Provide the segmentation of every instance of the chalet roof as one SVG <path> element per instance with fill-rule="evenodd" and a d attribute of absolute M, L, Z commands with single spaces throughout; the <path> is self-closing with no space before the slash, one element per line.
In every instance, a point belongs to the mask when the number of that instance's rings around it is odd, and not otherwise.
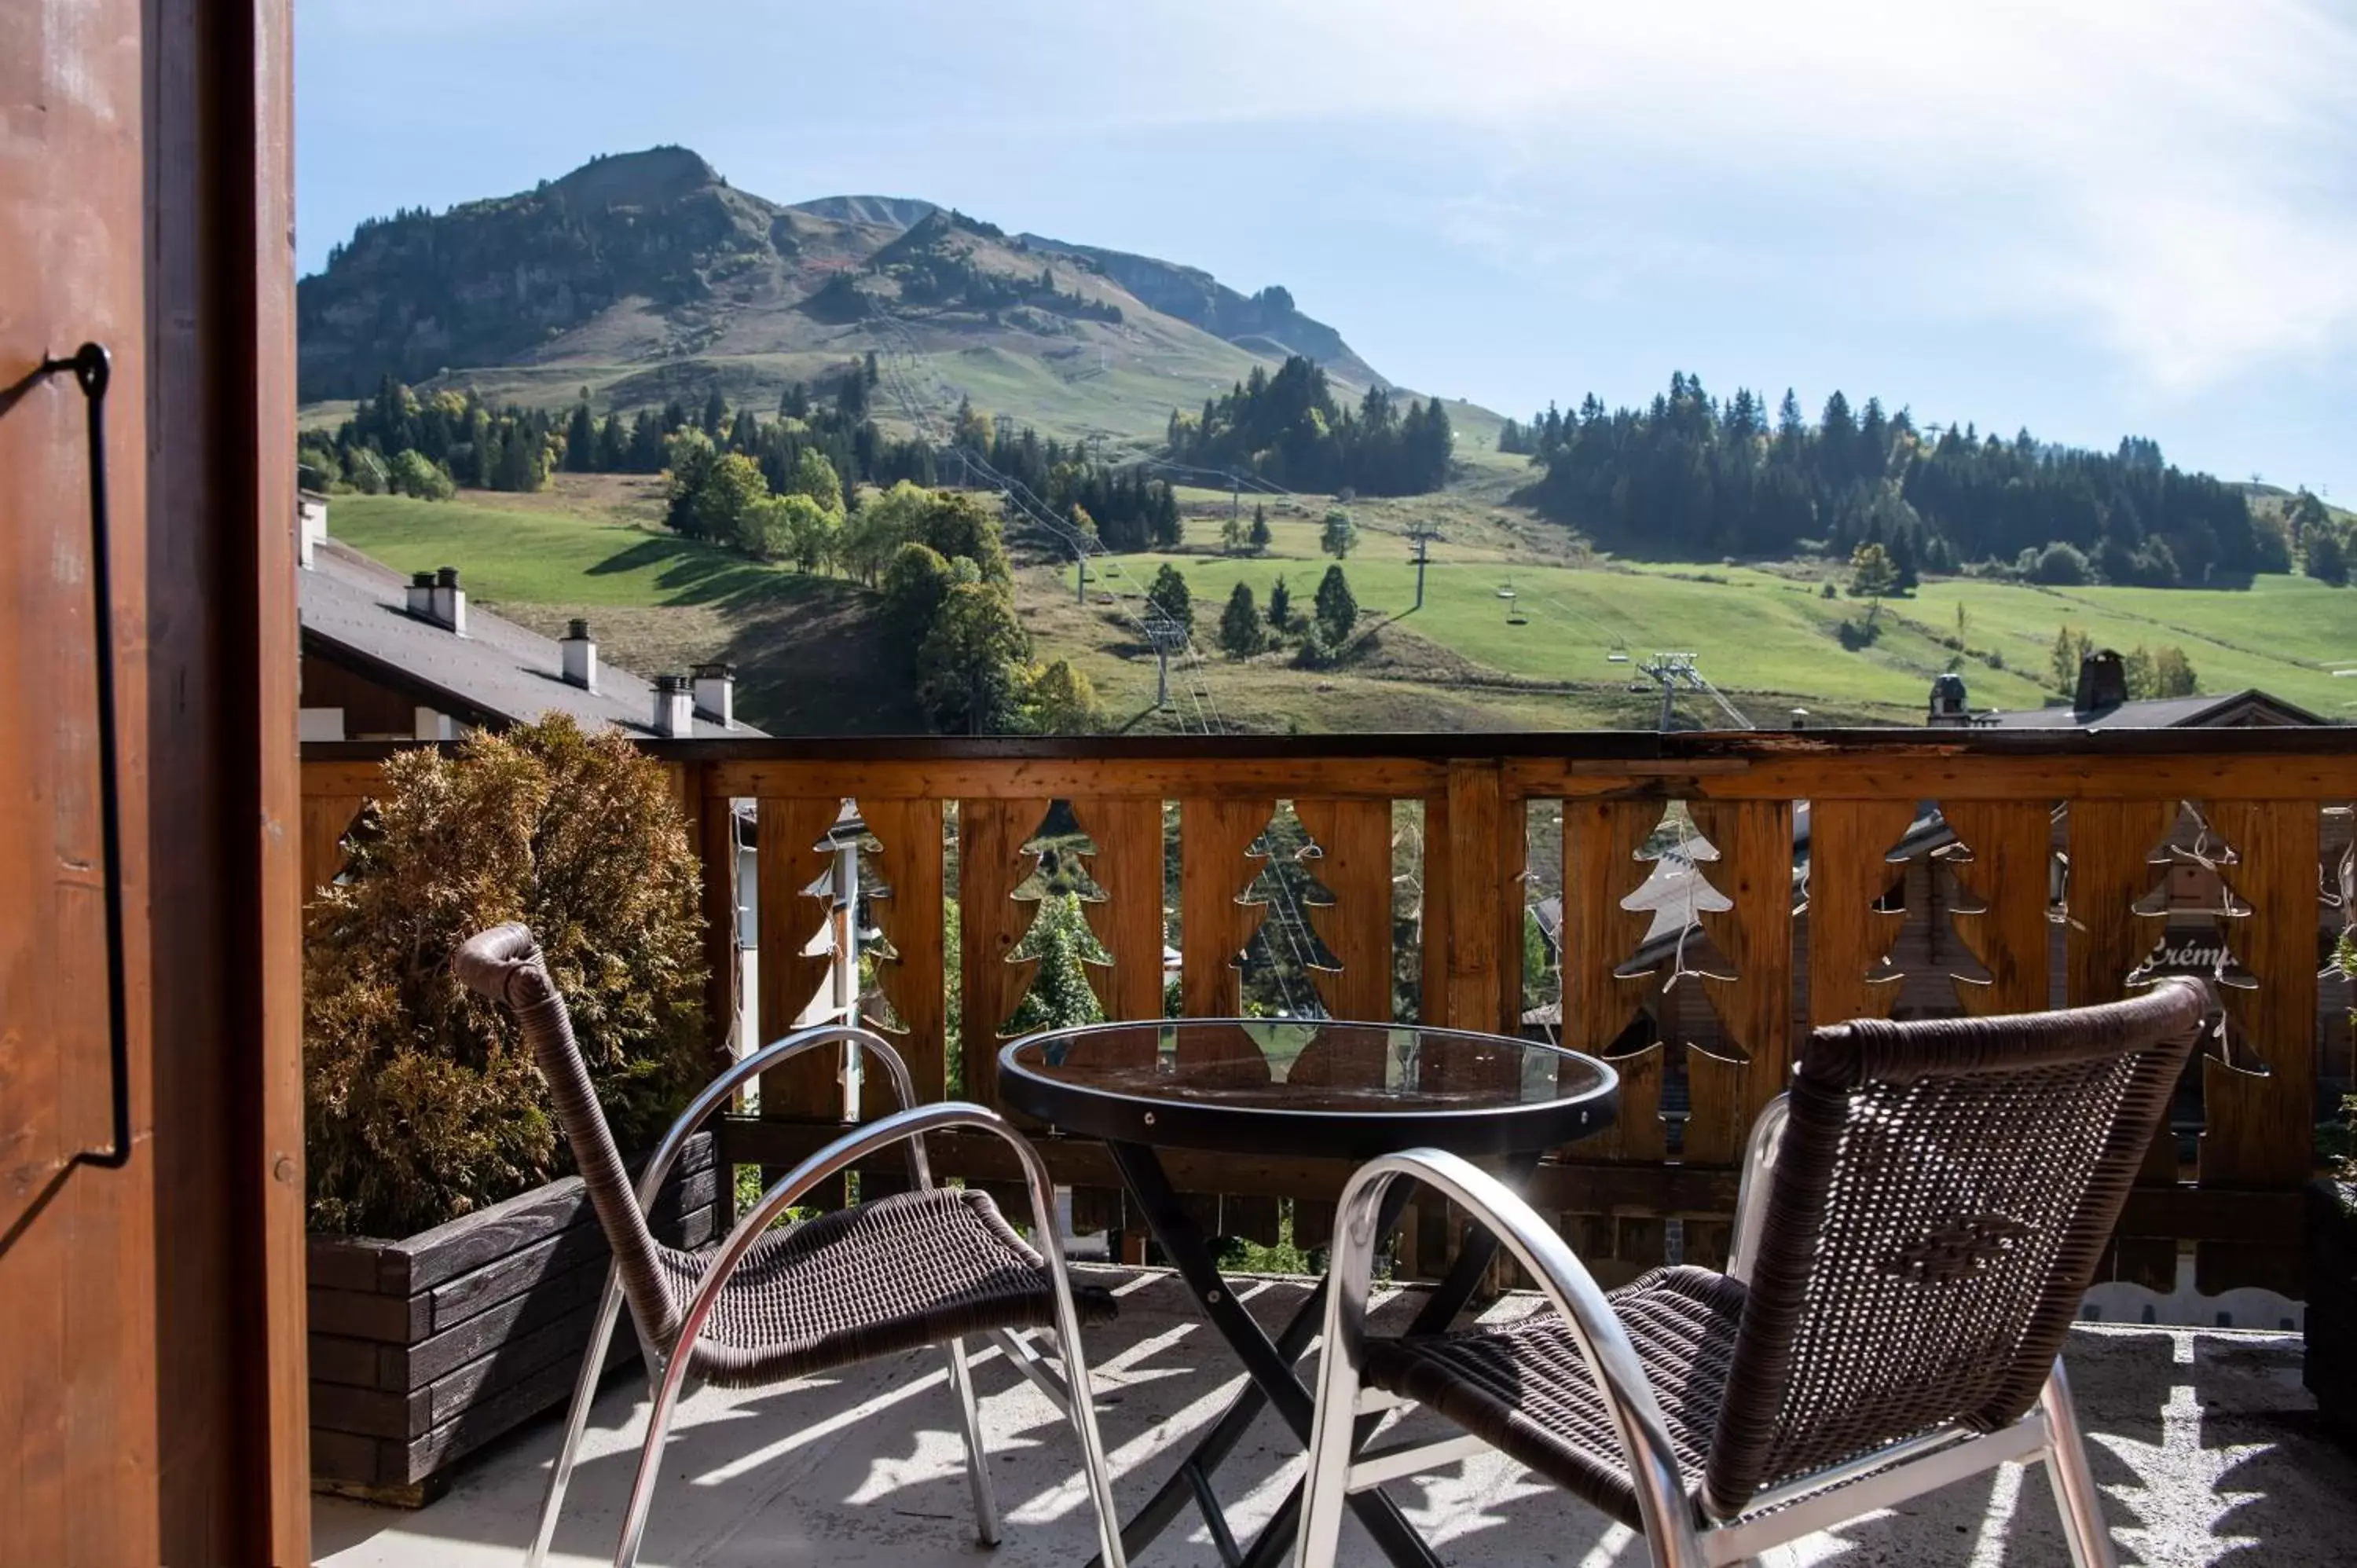
<path fill-rule="evenodd" d="M 331 538 L 316 542 L 312 565 L 297 571 L 299 618 L 305 647 L 468 723 L 497 725 L 529 722 L 550 711 L 564 712 L 590 725 L 614 725 L 635 736 L 653 736 L 654 689 L 649 681 L 601 660 L 596 692 L 565 682 L 559 643 L 470 603 L 463 636 L 407 612 L 405 575 Z M 698 715 L 694 721 L 694 737 L 757 736 L 764 733 L 742 723 L 726 729 Z"/>
<path fill-rule="evenodd" d="M 2322 725 L 2329 720 L 2258 689 L 2247 689 L 2227 695 L 2205 695 L 2132 701 L 2084 711 L 2067 704 L 2041 709 L 1975 714 L 1975 725 L 2006 728 L 2086 728 L 2090 727 L 2149 728 L 2291 725 Z"/>

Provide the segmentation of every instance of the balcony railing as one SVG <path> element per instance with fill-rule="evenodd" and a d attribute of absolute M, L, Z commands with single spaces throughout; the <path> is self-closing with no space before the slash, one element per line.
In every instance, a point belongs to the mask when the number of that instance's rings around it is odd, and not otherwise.
<path fill-rule="evenodd" d="M 1189 1016 L 1240 1010 L 1243 953 L 1265 918 L 1312 931 L 1314 1004 L 1337 1016 L 1389 1017 L 1409 993 L 1426 1022 L 1548 1035 L 1618 1059 L 1624 1089 L 1618 1127 L 1542 1165 L 1531 1192 L 1608 1280 L 1678 1255 L 1703 1263 L 1723 1257 L 1743 1129 L 1781 1085 L 1810 1026 L 1899 1010 L 1996 1013 L 2115 999 L 2155 957 L 2222 964 L 2226 1032 L 2188 1076 L 2177 1129 L 2155 1143 L 2109 1264 L 2118 1276 L 2169 1288 L 2186 1242 L 2205 1292 L 2249 1284 L 2299 1294 L 2300 1188 L 2316 1166 L 2316 1127 L 2350 1073 L 2345 981 L 2321 971 L 2341 925 L 2357 731 L 2215 731 L 1253 737 L 1187 739 L 668 742 L 648 746 L 673 771 L 705 865 L 716 1052 L 738 1019 L 738 802 L 753 802 L 759 1028 L 773 1035 L 834 983 L 822 929 L 873 924 L 866 1011 L 894 1032 L 926 1099 L 950 1093 L 952 1016 L 962 1022 L 963 1095 L 992 1104 L 997 1033 L 1031 984 L 1031 964 L 1014 956 L 1039 911 L 1024 892 L 1050 810 L 1088 870 L 1092 985 L 1108 1018 L 1164 1015 L 1167 943 L 1177 948 L 1177 996 Z M 1345 1171 L 1272 1149 L 1257 1156 L 1176 1156 L 1172 1176 L 1217 1210 L 1222 1233 L 1273 1241 L 1287 1199 L 1297 1242 L 1315 1246 Z M 758 1112 L 727 1123 L 721 1157 L 736 1165 L 790 1164 L 840 1125 L 845 1091 L 834 1066 L 809 1060 L 762 1083 Z M 305 872 L 315 884 L 335 874 L 340 834 L 375 786 L 385 747 L 337 745 L 305 748 Z M 1284 803 L 1311 844 L 1307 917 L 1247 897 L 1268 865 L 1252 853 Z M 1120 1197 L 1100 1146 L 1049 1136 L 1045 1144 L 1083 1228 L 1124 1227 Z M 839 854 L 826 838 L 849 800 L 866 824 L 872 878 L 861 901 L 813 897 Z M 952 1142 L 935 1166 L 985 1184 L 1015 1175 L 992 1148 Z M 1547 975 L 1523 974 L 1530 908 L 1560 889 Z M 1450 1227 L 1436 1213 L 1409 1229 L 1412 1270 L 1443 1264 Z"/>

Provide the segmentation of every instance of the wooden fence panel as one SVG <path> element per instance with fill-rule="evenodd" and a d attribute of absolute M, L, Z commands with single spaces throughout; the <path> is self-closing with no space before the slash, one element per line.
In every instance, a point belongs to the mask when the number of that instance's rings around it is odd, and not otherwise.
<path fill-rule="evenodd" d="M 2314 1039 L 2317 1011 L 2319 817 L 2314 805 L 2243 800 L 2205 802 L 2203 818 L 2233 851 L 2233 862 L 2218 867 L 2226 887 L 2247 913 L 2219 917 L 2227 949 L 2250 974 L 2251 988 L 2220 986 L 2221 998 L 2245 1050 L 2255 1058 L 2247 1070 L 2213 1055 L 2202 1061 L 2205 1122 L 2197 1165 L 2203 1187 L 2288 1187 L 2304 1183 L 2312 1168 L 2315 1087 Z M 2303 1258 L 2296 1249 L 2208 1240 L 2196 1248 L 2197 1287 L 2207 1291 L 2272 1279 L 2285 1294 L 2302 1295 Z"/>
<path fill-rule="evenodd" d="M 920 1102 L 947 1099 L 943 816 L 941 800 L 895 800 L 862 803 L 862 816 L 879 844 L 875 863 L 889 894 L 869 893 L 870 918 L 895 955 L 877 965 L 877 985 L 900 1026 L 896 1045 L 908 1065 Z M 864 1086 L 862 1111 L 865 1118 L 886 1114 L 892 1109 L 889 1087 L 871 1078 Z"/>
<path fill-rule="evenodd" d="M 1096 846 L 1091 873 L 1107 895 L 1103 901 L 1084 903 L 1083 911 L 1092 933 L 1110 956 L 1112 964 L 1096 966 L 1092 981 L 1108 1020 L 1153 1019 L 1163 1015 L 1165 930 L 1163 908 L 1165 865 L 1162 803 L 1152 800 L 1097 799 L 1071 801 L 1076 822 Z"/>
<path fill-rule="evenodd" d="M 1989 975 L 1985 983 L 1953 976 L 1958 999 L 1967 1014 L 1976 1015 L 2043 1011 L 2050 998 L 2049 869 L 2052 861 L 2050 810 L 2047 802 L 1943 802 L 1943 812 L 1967 854 L 1947 857 L 1959 886 L 1979 901 L 1976 909 L 1956 908 L 1951 919 L 1958 939 Z"/>
<path fill-rule="evenodd" d="M 1079 826 L 1096 846 L 1091 872 L 1106 897 L 1082 906 L 1091 929 L 1112 961 L 1108 965 L 1091 964 L 1092 984 L 1108 1020 L 1151 1020 L 1163 1015 L 1166 933 L 1163 908 L 1165 865 L 1163 802 L 1149 799 L 1080 799 L 1070 802 Z M 1082 1187 L 1071 1189 L 1075 1232 L 1122 1230 L 1125 1224 L 1125 1196 L 1118 1187 Z M 1098 1041 L 1074 1047 L 1076 1064 L 1150 1066 L 1155 1047 L 1149 1040 L 1133 1036 L 1118 1042 Z"/>
<path fill-rule="evenodd" d="M 2179 805 L 2175 799 L 2129 800 L 2074 800 L 2068 806 L 2067 838 L 2069 866 L 2065 899 L 2065 997 L 2067 1005 L 2079 1006 L 2116 1000 L 2127 993 L 2126 978 L 2150 948 L 2160 915 L 2145 916 L 2134 909 L 2163 876 L 2153 855 L 2178 819 Z M 2114 1266 L 2118 1277 L 2164 1291 L 2174 1288 L 2177 1248 L 2168 1240 L 2129 1240 L 2115 1244 Z M 2148 1150 L 2140 1180 L 2173 1185 L 2179 1177 L 2175 1135 L 2164 1126 Z"/>
<path fill-rule="evenodd" d="M 1304 798 L 1293 806 L 1314 846 L 1312 873 L 1332 897 L 1331 903 L 1310 903 L 1307 911 L 1311 927 L 1341 967 L 1312 972 L 1321 1001 L 1334 1017 L 1383 1023 L 1392 1017 L 1392 838 L 1390 801 Z"/>
<path fill-rule="evenodd" d="M 1032 917 L 1033 906 L 1015 902 L 1013 893 L 1036 866 L 1025 847 L 1039 828 L 1050 802 L 1046 799 L 963 800 L 959 811 L 959 897 L 961 919 L 961 1050 L 966 1097 L 996 1107 L 996 1058 L 1002 1041 L 1001 1030 L 1028 990 L 1038 965 L 1035 960 L 1011 958 Z"/>
<path fill-rule="evenodd" d="M 1686 1053 L 1691 1106 L 1684 1157 L 1697 1164 L 1732 1164 L 1738 1158 L 1757 1112 L 1783 1090 L 1792 1059 L 1792 809 L 1790 801 L 1691 802 L 1697 829 L 1719 853 L 1713 881 L 1733 906 L 1725 911 L 1699 911 L 1699 924 L 1736 971 L 1732 977 L 1704 975 L 1700 983 L 1733 1045 L 1743 1052 L 1745 1060 L 1721 1060 L 1696 1050 Z"/>
<path fill-rule="evenodd" d="M 763 797 L 758 800 L 757 873 L 758 893 L 759 1028 L 765 1040 L 774 1040 L 788 1033 L 830 974 L 830 957 L 806 950 L 830 919 L 830 900 L 809 896 L 806 890 L 832 866 L 832 855 L 823 843 L 841 812 L 840 800 Z M 842 1105 L 838 1051 L 819 1048 L 761 1075 L 760 1101 L 763 1115 L 840 1119 Z"/>

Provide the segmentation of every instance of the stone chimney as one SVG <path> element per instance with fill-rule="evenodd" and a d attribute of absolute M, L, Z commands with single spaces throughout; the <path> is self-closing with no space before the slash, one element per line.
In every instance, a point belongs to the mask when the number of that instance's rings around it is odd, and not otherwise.
<path fill-rule="evenodd" d="M 444 566 L 436 574 L 420 573 L 414 575 L 406 594 L 409 611 L 462 637 L 466 632 L 466 596 L 456 567 Z"/>
<path fill-rule="evenodd" d="M 567 634 L 560 642 L 563 678 L 569 683 L 591 692 L 597 691 L 597 650 L 586 618 L 574 618 L 569 623 Z"/>
<path fill-rule="evenodd" d="M 2089 652 L 2082 660 L 2072 707 L 2075 713 L 2103 712 L 2124 703 L 2128 698 L 2123 660 L 2117 650 L 2104 649 Z"/>
<path fill-rule="evenodd" d="M 688 679 L 676 673 L 656 677 L 651 726 L 658 737 L 681 738 L 692 736 L 694 728 L 694 700 Z"/>
<path fill-rule="evenodd" d="M 693 666 L 693 706 L 696 714 L 725 728 L 733 728 L 733 666 L 718 662 L 705 662 Z"/>
<path fill-rule="evenodd" d="M 1960 674 L 1951 671 L 1936 676 L 1932 685 L 1926 723 L 1932 727 L 1968 727 L 1972 722 L 1965 684 Z"/>

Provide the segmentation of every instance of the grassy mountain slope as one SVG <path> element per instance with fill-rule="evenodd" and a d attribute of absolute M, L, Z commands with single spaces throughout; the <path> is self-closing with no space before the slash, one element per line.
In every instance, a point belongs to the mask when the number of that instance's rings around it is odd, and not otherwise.
<path fill-rule="evenodd" d="M 1364 542 L 1345 565 L 1370 631 L 1338 669 L 1296 670 L 1282 653 L 1235 661 L 1211 651 L 1222 605 L 1239 580 L 1262 602 L 1281 573 L 1304 612 L 1328 562 L 1317 553 L 1322 498 L 1301 498 L 1272 507 L 1273 548 L 1265 558 L 1227 558 L 1211 552 L 1229 497 L 1184 491 L 1188 546 L 1178 554 L 1124 557 L 1125 585 L 1141 586 L 1167 559 L 1189 581 L 1204 661 L 1170 712 L 1153 710 L 1155 662 L 1121 599 L 1097 582 L 1078 600 L 1071 566 L 1036 556 L 1017 569 L 1017 603 L 1039 659 L 1068 658 L 1092 677 L 1115 726 L 1131 733 L 1200 729 L 1193 687 L 1222 726 L 1265 732 L 1652 726 L 1659 698 L 1629 689 L 1634 665 L 1610 662 L 1609 651 L 1684 650 L 1755 723 L 1781 724 L 1798 705 L 1816 723 L 1920 724 L 1931 679 L 1956 660 L 1976 707 L 2046 705 L 2048 650 L 2066 622 L 2115 647 L 2181 645 L 2209 693 L 2257 686 L 2331 717 L 2347 717 L 2349 693 L 2329 671 L 2357 650 L 2340 636 L 2351 594 L 2302 577 L 2260 576 L 2248 590 L 2052 589 L 1960 578 L 1928 581 L 1917 596 L 1885 603 L 1882 636 L 1867 649 L 1844 649 L 1835 628 L 1867 610 L 1850 598 L 1823 599 L 1816 575 L 1751 567 L 1653 564 L 1583 557 L 1474 485 L 1355 509 Z M 457 564 L 484 603 L 551 634 L 571 615 L 590 616 L 609 658 L 648 674 L 716 657 L 737 664 L 746 716 L 776 733 L 882 734 L 923 728 L 863 589 L 763 565 L 662 532 L 657 480 L 565 474 L 542 496 L 475 494 L 448 503 L 341 496 L 331 504 L 331 532 L 404 570 Z M 1419 612 L 1405 530 L 1429 521 L 1444 523 Z M 1681 697 L 1682 721 L 1717 723 L 1705 698 Z M 1525 624 L 1512 626 L 1499 590 L 1511 585 Z M 1964 608 L 1966 656 L 1945 645 Z"/>
<path fill-rule="evenodd" d="M 367 223 L 298 289 L 300 391 L 306 403 L 365 395 L 388 373 L 417 385 L 446 378 L 502 401 L 557 404 L 586 384 L 604 407 L 633 407 L 677 397 L 698 401 L 716 384 L 730 401 L 773 404 L 780 390 L 869 351 L 899 357 L 924 413 L 938 418 L 969 392 L 979 404 L 1054 434 L 1138 442 L 1158 436 L 1172 407 L 1193 407 L 1288 351 L 1311 352 L 1351 386 L 1380 380 L 1332 328 L 1301 315 L 1281 289 L 1246 297 L 1198 270 L 1114 252 L 1010 236 L 918 199 L 856 195 L 787 206 L 732 188 L 694 152 L 671 146 L 599 159 L 529 192 Z"/>

